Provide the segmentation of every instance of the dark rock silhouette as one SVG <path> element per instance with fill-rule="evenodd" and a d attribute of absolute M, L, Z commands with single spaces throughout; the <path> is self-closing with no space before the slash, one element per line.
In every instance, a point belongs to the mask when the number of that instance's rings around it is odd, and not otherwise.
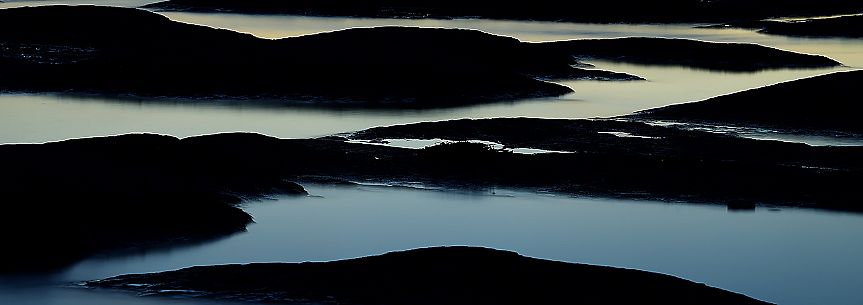
<path fill-rule="evenodd" d="M 423 178 L 438 177 L 456 178 L 460 183 L 518 186 L 575 194 L 732 204 L 743 201 L 759 203 L 858 211 L 862 210 L 853 195 L 863 167 L 861 147 L 814 147 L 802 144 L 753 140 L 703 132 L 687 131 L 638 123 L 597 120 L 522 119 L 462 120 L 422 123 L 375 128 L 359 132 L 351 137 L 359 139 L 417 139 L 482 140 L 500 143 L 508 147 L 524 147 L 573 152 L 568 154 L 523 155 L 475 149 L 477 157 L 465 157 L 464 147 L 442 158 L 440 153 L 429 156 L 423 150 L 416 153 L 422 161 L 414 171 Z M 623 132 L 622 137 L 608 132 Z"/>
<path fill-rule="evenodd" d="M 779 35 L 809 37 L 829 37 L 852 38 L 863 38 L 863 15 L 853 15 L 849 16 L 842 16 L 827 18 L 818 18 L 789 21 L 768 20 L 736 22 L 712 26 L 709 28 L 727 28 L 731 27 L 740 28 L 754 29 L 761 33 Z"/>
<path fill-rule="evenodd" d="M 290 39 L 274 40 L 260 39 L 246 34 L 175 22 L 155 13 L 134 9 L 81 6 L 52 6 L 0 10 L 0 67 L 5 71 L 0 77 L 0 86 L 6 90 L 98 93 L 123 95 L 261 99 L 276 99 L 289 101 L 391 107 L 435 107 L 531 97 L 556 96 L 571 92 L 568 87 L 537 80 L 527 74 L 542 76 L 547 66 L 555 76 L 565 70 L 577 77 L 591 77 L 594 72 L 570 67 L 576 62 L 569 56 L 550 54 L 538 57 L 524 49 L 518 40 L 486 34 L 478 31 L 408 28 L 359 29 Z M 615 74 L 599 71 L 599 77 L 633 79 L 631 75 Z"/>
<path fill-rule="evenodd" d="M 161 273 L 120 276 L 103 280 L 87 282 L 87 286 L 128 290 L 157 295 L 182 295 L 205 298 L 228 299 L 262 303 L 308 303 L 369 304 L 393 305 L 400 304 L 434 305 L 535 304 L 556 304 L 576 302 L 580 304 L 691 304 L 720 305 L 770 304 L 749 297 L 666 275 L 634 270 L 559 262 L 525 257 L 512 252 L 473 247 L 439 247 L 396 252 L 370 257 L 322 263 L 276 263 L 195 267 Z"/>
<path fill-rule="evenodd" d="M 534 97 L 559 96 L 573 91 L 569 88 L 542 80 L 568 79 L 637 80 L 638 76 L 574 67 L 581 64 L 573 57 L 612 58 L 643 63 L 684 65 L 734 71 L 787 67 L 837 66 L 837 62 L 819 56 L 803 55 L 764 47 L 662 39 L 633 39 L 547 43 L 526 43 L 510 38 L 469 30 L 392 27 L 355 29 L 276 40 L 261 39 L 245 34 L 176 22 L 154 13 L 133 9 L 85 6 L 49 6 L 0 10 L 0 91 L 87 93 L 121 96 L 203 98 L 252 100 L 293 105 L 311 105 L 353 107 L 430 108 Z M 618 48 L 645 49 L 642 55 L 623 54 Z"/>
<path fill-rule="evenodd" d="M 750 43 L 711 43 L 697 40 L 662 38 L 632 37 L 633 38 L 575 40 L 547 43 L 549 48 L 559 48 L 563 51 L 568 51 L 580 60 L 598 59 L 652 65 L 667 65 L 684 66 L 712 70 L 745 72 L 781 68 L 807 68 L 838 66 L 842 64 L 825 56 L 796 53 Z"/>
<path fill-rule="evenodd" d="M 0 145 L 0 159 L 8 161 L 0 174 L 0 195 L 3 199 L 0 220 L 4 249 L 0 254 L 0 273 L 56 270 L 89 256 L 125 250 L 143 250 L 204 240 L 242 231 L 251 218 L 233 205 L 247 198 L 279 193 L 303 194 L 302 187 L 288 181 L 307 179 L 320 182 L 419 182 L 451 188 L 469 188 L 495 186 L 581 195 L 665 200 L 736 205 L 740 202 L 862 212 L 857 192 L 863 171 L 863 147 L 819 147 L 772 141 L 761 141 L 631 122 L 599 120 L 520 119 L 459 120 L 375 128 L 351 135 L 352 139 L 429 138 L 494 141 L 510 147 L 525 147 L 572 152 L 526 155 L 492 149 L 481 144 L 459 143 L 416 150 L 355 143 L 336 137 L 300 140 L 278 139 L 256 134 L 219 134 L 182 139 L 155 135 L 130 135 L 72 140 L 43 144 Z M 606 132 L 621 132 L 643 137 L 622 137 Z"/>
<path fill-rule="evenodd" d="M 701 101 L 668 106 L 644 111 L 634 114 L 631 118 L 647 120 L 667 120 L 683 122 L 764 127 L 804 133 L 833 133 L 863 135 L 863 123 L 859 116 L 863 107 L 855 93 L 863 82 L 863 70 L 841 72 L 792 81 L 717 97 Z"/>
<path fill-rule="evenodd" d="M 241 231 L 252 221 L 251 217 L 234 205 L 245 199 L 271 194 L 305 194 L 303 187 L 262 171 L 245 170 L 245 165 L 234 160 L 223 164 L 216 158 L 193 163 L 194 155 L 178 155 L 179 139 L 155 135 L 129 135 L 105 138 L 84 139 L 37 145 L 0 145 L 0 153 L 6 160 L 0 179 L 0 195 L 3 199 L 0 220 L 4 249 L 0 254 L 0 273 L 53 271 L 95 254 L 106 254 L 119 251 L 143 251 L 200 242 Z"/>
<path fill-rule="evenodd" d="M 322 16 L 376 17 L 383 18 L 434 18 L 439 19 L 462 18 L 475 18 L 591 22 L 699 22 L 745 20 L 758 20 L 772 17 L 793 16 L 814 16 L 863 12 L 863 4 L 854 1 L 836 0 L 813 1 L 805 0 L 765 0 L 757 1 L 735 0 L 654 0 L 648 1 L 626 0 L 602 1 L 569 1 L 539 0 L 527 2 L 512 2 L 485 0 L 379 0 L 369 1 L 323 0 L 276 1 L 268 0 L 169 0 L 148 5 L 144 8 L 163 10 L 265 14 L 288 14 Z"/>

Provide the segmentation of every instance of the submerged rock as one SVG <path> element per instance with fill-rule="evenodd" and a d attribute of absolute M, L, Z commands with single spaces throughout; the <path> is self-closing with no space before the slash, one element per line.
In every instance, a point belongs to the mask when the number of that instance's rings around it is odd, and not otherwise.
<path fill-rule="evenodd" d="M 863 81 L 863 71 L 840 72 L 786 82 L 764 87 L 712 98 L 702 101 L 674 105 L 642 111 L 629 117 L 640 120 L 667 120 L 680 122 L 763 127 L 803 133 L 833 133 L 850 134 L 859 136 L 863 135 L 863 121 L 859 115 L 863 110 L 863 105 L 856 93 Z"/>
<path fill-rule="evenodd" d="M 366 305 L 415 304 L 419 305 L 550 304 L 574 303 L 581 304 L 688 304 L 721 305 L 770 304 L 746 296 L 666 275 L 634 270 L 558 262 L 525 257 L 512 252 L 473 247 L 438 247 L 396 252 L 370 257 L 322 263 L 276 263 L 195 267 L 162 273 L 127 275 L 85 283 L 89 287 L 112 288 L 135 291 L 149 295 L 175 295 L 272 303 L 325 303 Z"/>

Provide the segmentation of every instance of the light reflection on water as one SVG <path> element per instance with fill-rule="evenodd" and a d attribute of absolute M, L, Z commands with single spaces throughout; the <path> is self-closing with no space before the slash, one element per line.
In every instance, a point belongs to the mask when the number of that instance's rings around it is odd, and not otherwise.
<path fill-rule="evenodd" d="M 700 99 L 775 83 L 791 79 L 828 73 L 837 69 L 779 70 L 751 73 L 738 73 L 726 74 L 676 67 L 645 66 L 604 62 L 594 62 L 602 68 L 630 72 L 648 77 L 648 82 L 563 81 L 577 92 L 558 98 L 535 99 L 433 110 L 335 110 L 289 107 L 261 107 L 239 103 L 225 103 L 193 101 L 135 101 L 88 97 L 57 96 L 48 94 L 32 95 L 10 94 L 0 95 L 0 143 L 38 143 L 71 138 L 141 132 L 162 133 L 181 137 L 222 132 L 244 131 L 255 132 L 285 138 L 305 138 L 359 130 L 377 126 L 467 118 L 522 117 L 567 118 L 586 118 L 619 116 L 650 108 Z"/>
<path fill-rule="evenodd" d="M 431 245 L 470 244 L 515 250 L 536 257 L 657 271 L 703 282 L 781 304 L 861 304 L 863 298 L 857 286 L 863 281 L 863 245 L 859 236 L 863 229 L 863 219 L 858 215 L 787 209 L 777 213 L 759 209 L 752 213 L 729 213 L 718 207 L 688 206 L 589 199 L 573 199 L 521 194 L 492 197 L 365 187 L 354 189 L 309 188 L 324 199 L 307 198 L 248 205 L 258 222 L 246 233 L 204 246 L 130 257 L 87 261 L 55 280 L 83 280 L 131 272 L 157 271 L 194 265 L 235 262 L 329 260 Z M 675 67 L 645 66 L 595 61 L 599 68 L 631 73 L 648 78 L 648 82 L 564 82 L 577 92 L 558 99 L 532 100 L 428 111 L 327 110 L 170 101 L 154 102 L 46 95 L 0 95 L 0 143 L 52 141 L 78 137 L 141 132 L 152 132 L 183 136 L 232 131 L 250 131 L 288 138 L 318 136 L 357 130 L 374 126 L 469 117 L 526 117 L 577 118 L 618 116 L 643 109 L 701 99 L 841 69 L 780 70 L 751 73 L 719 73 Z M 307 34 L 358 26 L 403 25 L 474 28 L 531 41 L 632 36 L 681 37 L 713 41 L 752 42 L 794 51 L 826 55 L 853 67 L 863 67 L 863 40 L 787 38 L 731 29 L 694 29 L 689 25 L 610 25 L 474 20 L 401 20 L 165 13 L 176 20 L 232 29 L 272 38 Z M 0 304 L 164 304 L 165 300 L 146 301 L 119 294 L 96 294 L 78 290 L 10 287 L 0 282 Z M 5 2 L 1 7 L 69 1 Z M 139 5 L 150 1 L 128 0 L 122 5 Z M 176 304 L 202 304 L 207 302 L 183 300 Z M 120 3 L 94 0 L 76 2 Z"/>
<path fill-rule="evenodd" d="M 863 241 L 859 238 L 863 228 L 863 218 L 859 215 L 796 209 L 771 210 L 761 207 L 752 212 L 728 212 L 724 207 L 550 196 L 498 190 L 477 194 L 414 190 L 395 187 L 338 187 L 310 185 L 307 190 L 320 197 L 290 198 L 248 204 L 247 209 L 256 219 L 248 232 L 206 245 L 122 258 L 91 260 L 78 265 L 57 280 L 83 280 L 120 274 L 174 269 L 194 265 L 280 261 L 324 261 L 371 255 L 396 250 L 441 245 L 471 245 L 513 250 L 529 256 L 573 262 L 617 266 L 666 273 L 787 305 L 821 304 L 856 305 L 863 300 L 863 293 L 857 287 L 863 280 Z"/>
<path fill-rule="evenodd" d="M 334 110 L 300 108 L 264 108 L 244 105 L 240 102 L 220 103 L 189 101 L 130 102 L 107 98 L 57 96 L 53 95 L 0 95 L 0 143 L 37 143 L 73 138 L 139 132 L 168 134 L 182 137 L 221 132 L 248 131 L 286 138 L 304 138 L 358 130 L 376 126 L 462 118 L 518 117 L 575 118 L 611 117 L 655 107 L 697 100 L 794 79 L 844 70 L 848 68 L 791 70 L 785 69 L 752 73 L 722 73 L 678 67 L 646 66 L 599 61 L 595 63 L 599 68 L 636 74 L 648 78 L 646 82 L 565 81 L 576 92 L 559 98 L 525 100 L 448 109 L 420 111 Z M 863 67 L 863 40 L 835 39 L 809 39 L 762 35 L 746 30 L 724 29 L 697 29 L 689 25 L 650 25 L 590 24 L 481 20 L 433 20 L 369 19 L 181 13 L 163 13 L 176 20 L 248 32 L 264 37 L 293 36 L 360 26 L 403 25 L 472 28 L 532 41 L 633 36 L 680 37 L 708 40 L 752 42 L 796 51 L 826 55 L 852 66 Z M 41 4 L 71 1 L 21 1 L 3 4 L 7 6 Z M 129 5 L 137 1 L 80 0 L 73 3 L 117 3 Z"/>

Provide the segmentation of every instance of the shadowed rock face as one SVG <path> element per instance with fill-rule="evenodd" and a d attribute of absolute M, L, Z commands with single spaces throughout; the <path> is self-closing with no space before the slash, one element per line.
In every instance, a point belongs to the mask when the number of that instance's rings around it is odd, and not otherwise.
<path fill-rule="evenodd" d="M 728 71 L 750 71 L 782 67 L 830 67 L 839 63 L 819 56 L 804 55 L 758 46 L 650 38 L 549 43 L 526 43 L 510 38 L 469 30 L 392 27 L 357 29 L 275 40 L 260 39 L 246 34 L 175 22 L 157 14 L 134 9 L 83 6 L 50 6 L 0 10 L 0 91 L 92 93 L 124 96 L 245 99 L 272 103 L 349 107 L 432 108 L 535 97 L 557 96 L 572 92 L 569 88 L 542 80 L 569 79 L 637 80 L 642 78 L 628 74 L 573 67 L 580 64 L 575 57 L 614 59 L 641 63 L 683 65 Z M 641 55 L 626 54 L 622 49 L 647 50 Z"/>
<path fill-rule="evenodd" d="M 863 122 L 860 118 L 863 105 L 856 93 L 863 82 L 863 71 L 849 71 L 830 74 L 787 82 L 765 87 L 717 97 L 702 101 L 668 106 L 639 112 L 630 117 L 637 119 L 654 119 L 684 122 L 753 126 L 774 128 L 806 133 L 839 133 L 863 135 Z"/>
<path fill-rule="evenodd" d="M 725 28 L 732 27 L 754 29 L 761 33 L 778 35 L 812 37 L 829 37 L 852 38 L 863 38 L 863 15 L 853 15 L 828 18 L 820 18 L 790 21 L 774 21 L 770 20 L 738 22 L 724 24 L 710 27 L 714 28 Z"/>
<path fill-rule="evenodd" d="M 651 0 L 647 1 L 625 0 L 599 1 L 569 1 L 539 0 L 528 2 L 512 2 L 485 0 L 412 0 L 408 1 L 398 0 L 353 1 L 343 0 L 311 0 L 289 1 L 255 0 L 171 0 L 144 6 L 151 9 L 207 12 L 224 12 L 266 14 L 288 14 L 330 16 L 347 16 L 393 18 L 476 18 L 592 22 L 696 22 L 763 19 L 771 17 L 790 16 L 813 16 L 844 13 L 854 13 L 863 11 L 863 5 L 854 1 L 834 0 L 814 1 L 802 0 L 767 0 L 757 1 L 735 0 Z"/>
<path fill-rule="evenodd" d="M 769 304 L 745 296 L 666 275 L 624 269 L 558 262 L 524 257 L 512 252 L 470 247 L 440 247 L 389 253 L 378 256 L 323 263 L 279 263 L 197 267 L 155 274 L 127 275 L 86 283 L 91 287 L 116 288 L 156 294 L 167 290 L 204 298 L 233 299 L 256 302 L 288 303 L 389 304 L 447 305 L 522 304 L 556 304 L 567 303 L 590 304 L 683 304 L 726 305 Z"/>

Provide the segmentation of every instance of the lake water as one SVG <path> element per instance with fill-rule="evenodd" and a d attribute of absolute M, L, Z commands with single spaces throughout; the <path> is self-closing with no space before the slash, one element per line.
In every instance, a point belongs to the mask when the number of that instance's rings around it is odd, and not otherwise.
<path fill-rule="evenodd" d="M 182 137 L 222 132 L 249 131 L 285 138 L 305 138 L 359 130 L 375 126 L 464 118 L 514 117 L 585 118 L 617 116 L 655 107 L 704 99 L 715 96 L 800 78 L 863 67 L 863 40 L 791 38 L 758 34 L 747 30 L 725 29 L 697 29 L 692 25 L 618 25 L 480 20 L 434 20 L 366 19 L 281 16 L 257 16 L 230 14 L 163 13 L 174 20 L 236 30 L 268 38 L 295 36 L 354 27 L 405 25 L 429 27 L 470 28 L 535 42 L 582 38 L 601 38 L 633 36 L 675 37 L 724 42 L 750 42 L 800 52 L 821 54 L 839 60 L 850 67 L 829 69 L 785 69 L 751 73 L 723 73 L 677 67 L 646 66 L 608 62 L 593 62 L 600 68 L 644 76 L 649 81 L 631 82 L 568 81 L 562 83 L 574 89 L 575 93 L 557 98 L 533 99 L 456 108 L 421 111 L 330 110 L 289 107 L 260 107 L 228 102 L 172 101 L 135 101 L 88 97 L 61 96 L 50 94 L 24 95 L 0 94 L 0 143 L 39 143 L 74 138 L 141 132 L 168 134 Z M 81 1 L 17 1 L 1 4 L 0 7 L 61 3 L 91 3 L 136 6 L 150 1 Z M 771 134 L 761 136 L 824 145 L 826 140 L 795 137 L 784 137 Z M 827 139 L 826 144 L 848 144 L 849 140 L 833 142 Z M 860 144 L 857 139 L 850 144 Z"/>
<path fill-rule="evenodd" d="M 858 215 L 786 208 L 778 210 L 759 207 L 753 212 L 729 212 L 723 206 L 668 204 L 655 202 L 566 197 L 499 190 L 487 190 L 481 193 L 465 193 L 376 186 L 340 187 L 310 185 L 306 188 L 313 196 L 247 203 L 246 208 L 257 220 L 246 232 L 204 245 L 116 258 L 99 258 L 86 261 L 51 279 L 40 283 L 0 289 L 0 304 L 212 304 L 205 301 L 188 300 L 140 299 L 128 294 L 61 287 L 64 283 L 130 273 L 161 271 L 191 266 L 229 263 L 325 261 L 378 254 L 390 251 L 442 245 L 470 245 L 512 250 L 530 256 L 563 261 L 615 266 L 666 273 L 784 305 L 858 305 L 863 303 L 863 292 L 858 287 L 863 281 L 863 217 Z"/>
<path fill-rule="evenodd" d="M 782 304 L 863 305 L 863 237 L 863 215 L 792 209 L 773 210 L 762 207 L 753 212 L 729 212 L 722 207 L 563 197 L 496 190 L 494 194 L 470 194 L 385 187 L 307 187 L 315 197 L 249 203 L 246 208 L 258 221 L 247 232 L 205 245 L 121 257 L 92 259 L 56 276 L 27 279 L 0 280 L 0 304 L 226 304 L 221 302 L 136 297 L 125 293 L 66 288 L 67 283 L 133 272 L 161 271 L 195 265 L 271 261 L 320 261 L 347 258 L 434 245 L 473 245 L 506 249 L 541 258 L 641 269 L 674 275 Z M 691 25 L 609 25 L 479 20 L 422 20 L 366 19 L 178 13 L 164 13 L 174 20 L 242 31 L 267 38 L 294 36 L 361 26 L 400 25 L 471 28 L 530 41 L 637 36 L 676 37 L 725 42 L 751 42 L 794 51 L 826 55 L 850 66 L 836 69 L 777 70 L 754 73 L 722 73 L 684 68 L 593 62 L 600 68 L 631 73 L 649 79 L 644 82 L 563 81 L 577 92 L 558 98 L 525 100 L 457 108 L 420 111 L 343 110 L 252 106 L 229 102 L 136 101 L 43 94 L 0 94 L 0 143 L 36 143 L 82 137 L 141 132 L 169 134 L 182 137 L 220 132 L 249 131 L 287 138 L 320 136 L 384 125 L 461 118 L 515 117 L 582 118 L 618 116 L 649 108 L 697 100 L 804 77 L 863 67 L 863 40 L 791 38 L 730 29 L 696 29 Z M 763 137 L 813 143 L 860 145 L 854 141 L 752 134 Z M 67 3 L 71 1 L 11 1 L 0 7 Z M 137 6 L 150 1 L 83 1 L 71 2 Z"/>

